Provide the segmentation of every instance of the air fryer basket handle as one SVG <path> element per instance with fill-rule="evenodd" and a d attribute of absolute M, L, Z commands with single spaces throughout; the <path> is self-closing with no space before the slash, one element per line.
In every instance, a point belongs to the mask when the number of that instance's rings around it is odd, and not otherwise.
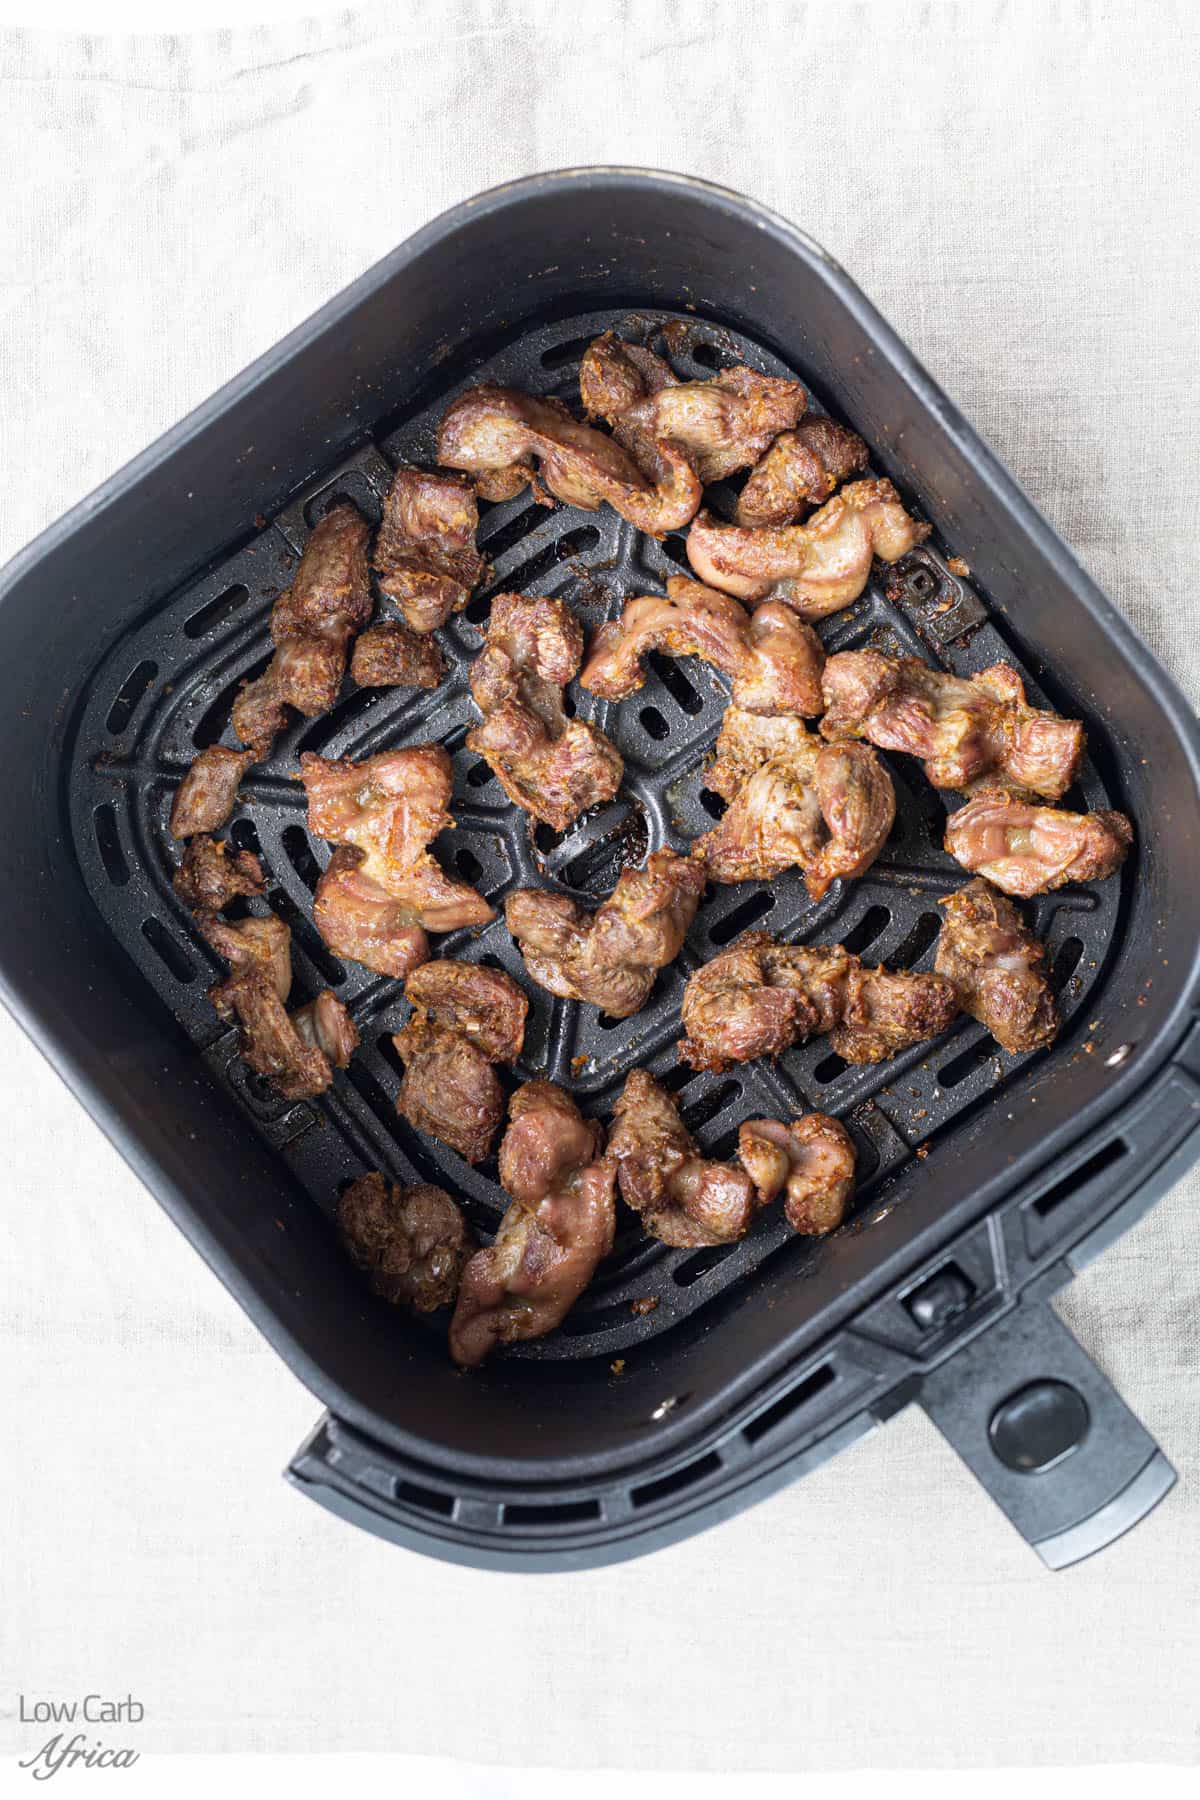
<path fill-rule="evenodd" d="M 1148 1433 L 1045 1301 L 1026 1301 L 1014 1309 L 926 1377 L 918 1397 L 926 1412 L 1003 1511 L 1051 1569 L 1062 1569 L 1106 1546 L 1143 1518 L 1172 1488 L 1176 1473 Z"/>

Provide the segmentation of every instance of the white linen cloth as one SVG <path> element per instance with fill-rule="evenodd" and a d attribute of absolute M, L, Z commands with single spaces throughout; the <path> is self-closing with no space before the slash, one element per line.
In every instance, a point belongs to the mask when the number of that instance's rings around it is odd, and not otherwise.
<path fill-rule="evenodd" d="M 0 33 L 0 451 L 5 556 L 425 219 L 484 186 L 534 170 L 616 161 L 687 170 L 752 194 L 800 223 L 846 264 L 1190 692 L 1200 696 L 1196 529 L 1197 9 L 1185 4 L 775 4 L 409 0 L 283 26 L 168 39 Z M 342 1525 L 284 1487 L 277 1475 L 319 1411 L 6 1017 L 0 1238 L 0 1757 L 29 1750 L 16 1695 L 135 1694 L 147 1708 L 136 1742 L 147 1751 L 392 1749 L 501 1763 L 767 1769 L 1196 1760 L 1200 1741 L 1200 1181 L 1191 1176 L 1065 1294 L 1062 1312 L 1179 1468 L 1182 1483 L 1155 1515 L 1093 1562 L 1049 1576 L 921 1415 L 911 1411 L 799 1485 L 715 1531 L 637 1563 L 567 1578 L 480 1575 L 407 1554 Z"/>

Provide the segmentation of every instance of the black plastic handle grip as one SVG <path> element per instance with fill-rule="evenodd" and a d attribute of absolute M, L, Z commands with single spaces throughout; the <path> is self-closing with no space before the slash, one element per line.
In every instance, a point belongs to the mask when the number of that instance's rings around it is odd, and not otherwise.
<path fill-rule="evenodd" d="M 1176 1473 L 1152 1438 L 1045 1302 L 1023 1302 L 927 1376 L 918 1395 L 921 1405 L 968 1467 L 1050 1568 L 1063 1569 L 1109 1544 L 1141 1520 L 1173 1487 Z"/>

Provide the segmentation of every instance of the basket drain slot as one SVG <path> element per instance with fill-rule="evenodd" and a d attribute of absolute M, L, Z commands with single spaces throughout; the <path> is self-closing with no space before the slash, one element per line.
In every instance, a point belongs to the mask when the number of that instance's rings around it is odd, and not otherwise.
<path fill-rule="evenodd" d="M 1059 995 L 1065 987 L 1080 962 L 1083 952 L 1083 943 L 1078 937 L 1070 937 L 1064 941 L 1055 954 L 1049 978 L 1051 987 L 1055 995 Z"/>
<path fill-rule="evenodd" d="M 1088 1158 L 1033 1201 L 1032 1210 L 1044 1219 L 1078 1191 L 1127 1155 L 1129 1147 L 1124 1138 L 1116 1138 Z"/>
<path fill-rule="evenodd" d="M 189 639 L 196 639 L 223 625 L 246 604 L 250 597 L 249 589 L 243 583 L 236 583 L 225 590 L 186 620 L 183 627 L 184 633 Z"/>
<path fill-rule="evenodd" d="M 739 1246 L 733 1244 L 701 1249 L 674 1267 L 673 1278 L 677 1286 L 688 1288 L 710 1270 L 725 1260 Z"/>
<path fill-rule="evenodd" d="M 289 926 L 293 935 L 317 970 L 331 986 L 343 984 L 346 977 L 344 967 L 329 951 L 316 929 L 283 889 L 274 889 L 266 898 L 273 912 Z"/>
<path fill-rule="evenodd" d="M 714 944 L 725 945 L 774 908 L 775 896 L 770 892 L 759 892 L 748 897 L 723 918 L 710 928 L 709 937 Z"/>
<path fill-rule="evenodd" d="M 639 718 L 646 733 L 657 742 L 665 740 L 670 734 L 669 724 L 661 712 L 651 704 L 640 709 Z"/>
<path fill-rule="evenodd" d="M 890 922 L 891 915 L 888 909 L 882 906 L 875 905 L 868 908 L 862 917 L 842 941 L 844 948 L 853 954 L 859 954 L 878 938 Z"/>
<path fill-rule="evenodd" d="M 580 1501 L 539 1504 L 504 1504 L 502 1511 L 502 1522 L 506 1525 L 563 1525 L 601 1518 L 601 1508 L 598 1500 L 580 1500 Z"/>
<path fill-rule="evenodd" d="M 120 843 L 117 828 L 115 811 L 111 803 L 104 803 L 94 809 L 93 823 L 97 846 L 105 873 L 112 885 L 123 886 L 129 882 L 131 872 Z"/>
<path fill-rule="evenodd" d="M 244 682 L 248 683 L 257 679 L 265 672 L 272 659 L 273 651 L 268 651 L 248 669 L 223 687 L 202 714 L 193 731 L 193 743 L 199 751 L 217 744 L 230 720 L 232 704 Z"/>
<path fill-rule="evenodd" d="M 733 1101 L 741 1096 L 742 1084 L 736 1080 L 727 1080 L 718 1087 L 684 1108 L 682 1112 L 683 1123 L 693 1135 L 725 1109 Z"/>
<path fill-rule="evenodd" d="M 822 1365 L 747 1423 L 741 1434 L 747 1443 L 753 1445 L 774 1430 L 831 1385 L 836 1378 L 834 1368 L 828 1363 Z"/>
<path fill-rule="evenodd" d="M 695 716 L 702 712 L 704 701 L 675 659 L 663 655 L 656 651 L 651 651 L 647 657 L 647 662 L 683 711 L 691 716 Z"/>
<path fill-rule="evenodd" d="M 683 1467 L 655 1480 L 643 1484 L 631 1490 L 630 1498 L 634 1508 L 641 1508 L 671 1496 L 720 1471 L 722 1467 L 721 1458 L 714 1452 L 709 1452 Z"/>
<path fill-rule="evenodd" d="M 182 984 L 187 985 L 195 981 L 197 972 L 194 964 L 176 939 L 156 917 L 150 916 L 143 921 L 141 927 L 142 934 L 170 973 Z"/>
<path fill-rule="evenodd" d="M 947 1089 L 955 1087 L 998 1054 L 989 1038 L 977 1042 L 962 1052 L 939 1070 L 937 1078 L 940 1088 Z"/>
<path fill-rule="evenodd" d="M 107 730 L 114 735 L 119 735 L 125 731 L 139 702 L 151 686 L 158 672 L 158 664 L 148 658 L 137 664 L 120 689 L 110 708 L 106 722 Z"/>
<path fill-rule="evenodd" d="M 903 970 L 909 968 L 920 959 L 936 940 L 940 931 L 941 920 L 938 914 L 931 912 L 922 913 L 902 942 L 889 959 L 890 966 Z"/>
<path fill-rule="evenodd" d="M 286 827 L 281 834 L 281 840 L 293 868 L 301 880 L 310 891 L 315 890 L 322 872 L 305 829 L 296 823 Z"/>
<path fill-rule="evenodd" d="M 836 1080 L 849 1066 L 845 1060 L 836 1053 L 831 1053 L 815 1066 L 813 1070 L 814 1079 L 824 1085 Z"/>
<path fill-rule="evenodd" d="M 394 1491 L 397 1500 L 426 1511 L 433 1512 L 445 1517 L 452 1516 L 455 1504 L 453 1496 L 406 1479 L 396 1480 Z"/>

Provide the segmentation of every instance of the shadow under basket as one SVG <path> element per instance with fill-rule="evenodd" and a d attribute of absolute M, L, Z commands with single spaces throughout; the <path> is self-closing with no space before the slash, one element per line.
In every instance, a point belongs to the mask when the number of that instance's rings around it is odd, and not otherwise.
<path fill-rule="evenodd" d="M 335 1512 L 409 1547 L 477 1566 L 563 1570 L 635 1556 L 711 1524 L 812 1467 L 909 1402 L 919 1402 L 1049 1566 L 1070 1564 L 1121 1534 L 1169 1490 L 1172 1468 L 1050 1309 L 1050 1295 L 1141 1214 L 1198 1153 L 1197 722 L 1159 665 L 846 275 L 811 240 L 746 199 L 681 176 L 603 169 L 540 176 L 491 191 L 422 230 L 34 543 L 0 577 L 8 777 L 0 802 L 12 855 L 0 961 L 5 1002 L 280 1354 L 329 1410 L 289 1467 L 292 1481 Z M 560 1330 L 463 1375 L 448 1362 L 444 1319 L 411 1320 L 368 1295 L 340 1252 L 331 1223 L 340 1188 L 367 1167 L 447 1187 L 486 1237 L 504 1206 L 493 1161 L 473 1170 L 395 1115 L 401 987 L 333 957 L 311 927 L 311 893 L 329 850 L 308 835 L 296 761 L 305 748 L 336 757 L 436 739 L 454 755 L 456 825 L 437 853 L 490 896 L 541 882 L 596 900 L 649 848 L 684 848 L 714 818 L 700 780 L 728 692 L 706 665 L 655 657 L 644 689 L 618 707 L 572 689 L 572 704 L 614 736 L 627 762 L 622 796 L 561 835 L 531 825 L 462 743 L 473 719 L 466 677 L 492 594 L 506 588 L 565 596 L 590 628 L 686 564 L 682 538 L 643 539 L 612 512 L 537 507 L 528 495 L 482 511 L 487 583 L 442 634 L 450 673 L 435 694 L 350 689 L 323 719 L 298 722 L 246 781 L 229 835 L 264 858 L 270 907 L 292 927 L 298 999 L 331 985 L 356 1017 L 363 1048 L 321 1102 L 282 1103 L 245 1069 L 204 995 L 221 971 L 171 890 L 170 798 L 198 748 L 228 742 L 231 695 L 269 656 L 268 614 L 324 508 L 346 496 L 374 521 L 398 461 L 432 462 L 437 417 L 461 385 L 485 378 L 572 400 L 586 343 L 606 327 L 666 347 L 681 376 L 701 377 L 736 362 L 805 380 L 815 404 L 853 426 L 934 536 L 820 629 L 830 650 L 873 644 L 968 674 L 1003 656 L 1021 669 L 1033 698 L 1086 721 L 1090 751 L 1073 803 L 1128 811 L 1138 843 L 1119 879 L 1044 896 L 1034 906 L 1065 1023 L 1051 1051 L 1010 1058 L 972 1020 L 878 1068 L 850 1069 L 819 1042 L 718 1077 L 675 1064 L 683 979 L 751 925 L 793 940 L 836 941 L 893 967 L 931 967 L 941 898 L 965 878 L 941 848 L 944 806 L 913 763 L 894 758 L 898 827 L 869 876 L 811 904 L 798 877 L 710 891 L 681 956 L 634 1019 L 621 1022 L 534 991 L 519 1079 L 546 1073 L 603 1117 L 633 1065 L 665 1078 L 706 1150 L 728 1156 L 742 1118 L 819 1108 L 842 1117 L 859 1150 L 855 1211 L 829 1240 L 797 1239 L 768 1211 L 738 1246 L 689 1254 L 648 1241 L 628 1215 L 596 1280 Z M 438 941 L 439 952 L 522 967 L 500 922 Z"/>

